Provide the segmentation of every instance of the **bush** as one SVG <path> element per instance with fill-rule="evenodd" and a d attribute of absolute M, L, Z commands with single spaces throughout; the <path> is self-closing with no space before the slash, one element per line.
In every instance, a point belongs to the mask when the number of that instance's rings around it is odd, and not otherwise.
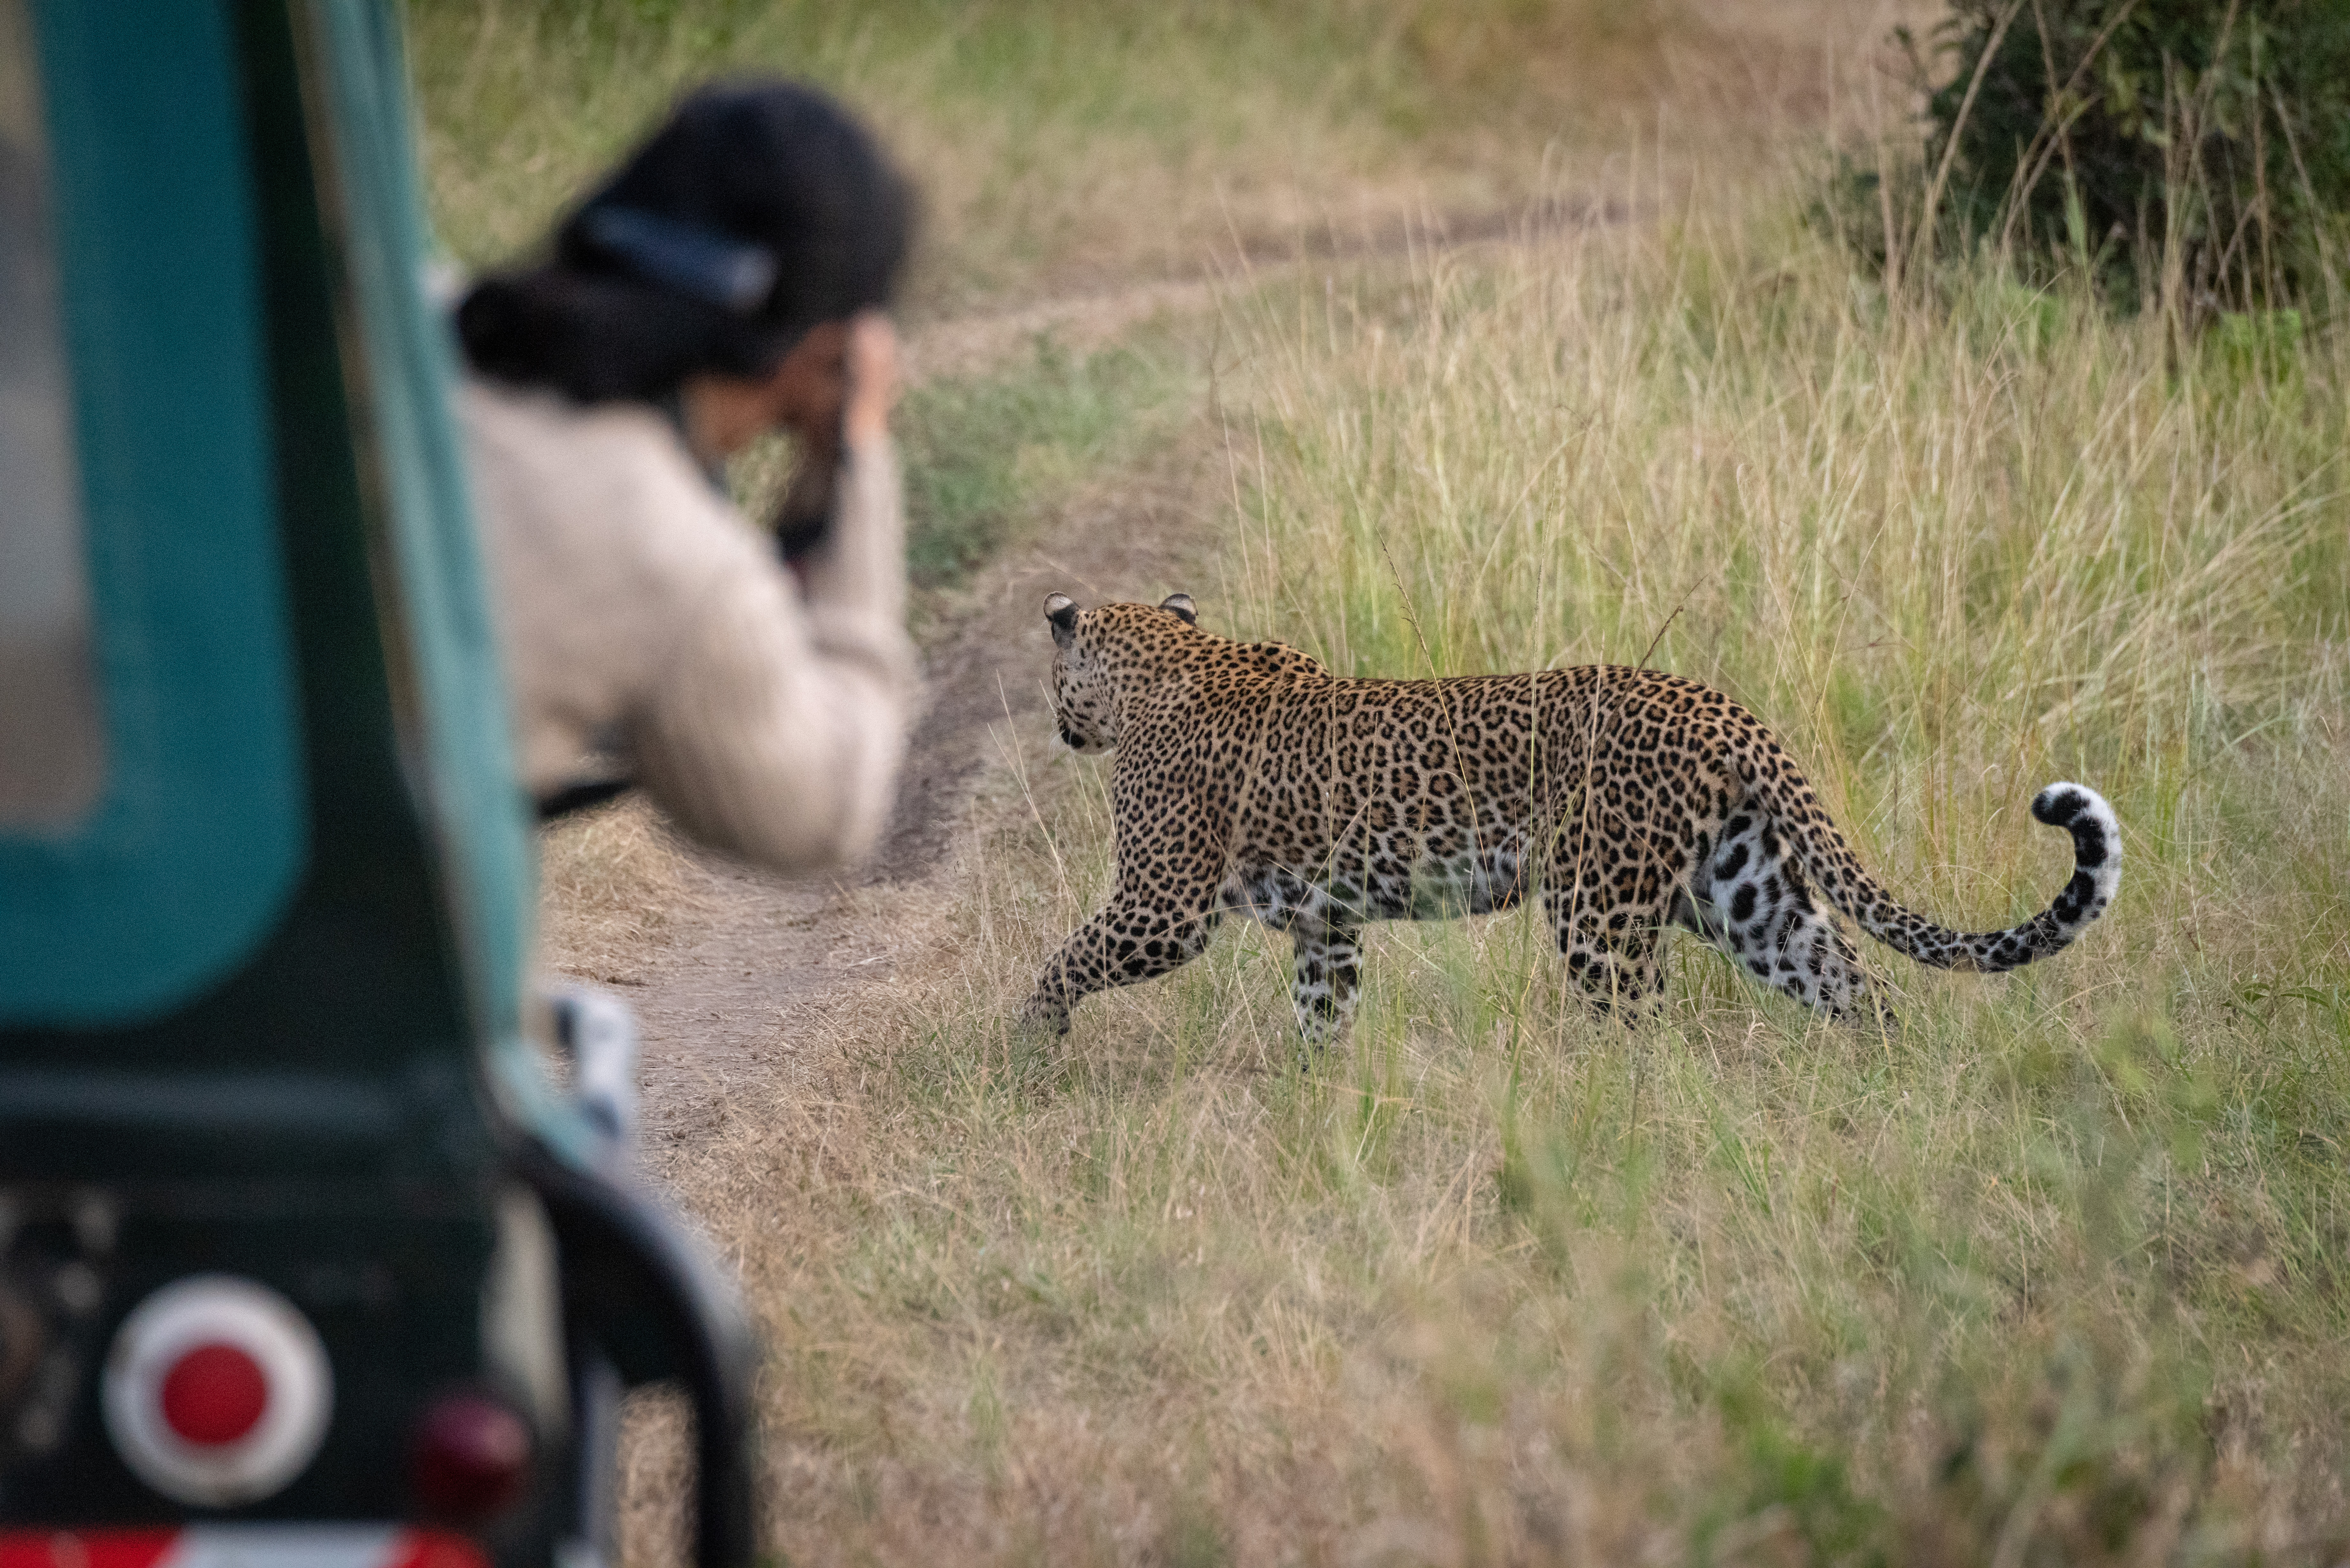
<path fill-rule="evenodd" d="M 1960 0 L 1935 34 L 1936 70 L 1904 35 L 1921 78 L 1940 82 L 1927 102 L 1926 189 L 1948 159 L 1936 223 L 1943 238 L 2009 248 L 2031 276 L 2085 264 L 2126 304 L 2149 286 L 2171 289 L 2197 313 L 2327 296 L 2337 287 L 2350 204 L 2350 6 L 2338 0 Z"/>

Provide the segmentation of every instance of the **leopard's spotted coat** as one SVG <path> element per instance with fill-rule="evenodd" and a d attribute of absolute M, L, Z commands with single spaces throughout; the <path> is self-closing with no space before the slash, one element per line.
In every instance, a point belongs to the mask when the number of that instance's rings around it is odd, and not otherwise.
<path fill-rule="evenodd" d="M 1695 931 L 1762 981 L 1835 1014 L 1868 1002 L 1865 974 L 1823 898 L 1881 942 L 1932 967 L 1996 972 L 2059 952 L 2107 908 L 2119 883 L 2119 829 L 2108 803 L 2085 785 L 2053 784 L 2032 803 L 2037 820 L 2071 832 L 2074 875 L 2046 909 L 2011 929 L 1971 934 L 1952 931 L 1904 908 L 1866 873 L 1782 746 L 1752 714 L 1719 691 L 1674 675 L 1614 666 L 1429 680 L 1341 679 L 1285 644 L 1232 642 L 1201 630 L 1189 597 L 1080 609 L 1060 594 L 1045 602 L 1055 646 L 1052 690 L 1062 739 L 1081 753 L 1117 750 L 1112 788 L 1118 877 L 1112 898 L 1046 964 L 1023 1017 L 1028 1026 L 1065 1032 L 1072 1006 L 1089 992 L 1164 974 L 1201 952 L 1222 913 L 1237 912 L 1292 936 L 1297 1022 L 1310 1042 L 1344 1031 L 1357 997 L 1362 923 L 1499 911 L 1536 890 L 1570 974 L 1602 1009 L 1649 1001 L 1659 989 L 1658 939 L 1669 922 Z"/>

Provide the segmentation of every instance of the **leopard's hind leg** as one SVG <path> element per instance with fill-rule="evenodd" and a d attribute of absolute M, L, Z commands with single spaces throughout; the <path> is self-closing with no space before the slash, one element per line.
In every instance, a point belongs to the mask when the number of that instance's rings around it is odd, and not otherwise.
<path fill-rule="evenodd" d="M 1891 1023 L 1891 1012 L 1871 989 L 1854 946 L 1800 875 L 1783 837 L 1758 814 L 1741 807 L 1722 826 L 1718 843 L 1695 868 L 1687 895 L 1675 900 L 1675 920 L 1695 931 L 1755 979 L 1834 1017 L 1852 1015 Z"/>
<path fill-rule="evenodd" d="M 1347 1033 L 1359 995 L 1360 966 L 1360 927 L 1355 921 L 1335 914 L 1294 917 L 1287 925 L 1294 950 L 1293 1001 L 1303 1042 L 1301 1064 L 1309 1065 L 1313 1053 Z"/>
<path fill-rule="evenodd" d="M 1611 860 L 1592 836 L 1571 826 L 1562 831 L 1552 861 L 1544 872 L 1542 904 L 1544 919 L 1554 932 L 1569 975 L 1595 1011 L 1628 1017 L 1656 1012 L 1662 992 L 1656 951 L 1671 896 L 1659 863 Z"/>

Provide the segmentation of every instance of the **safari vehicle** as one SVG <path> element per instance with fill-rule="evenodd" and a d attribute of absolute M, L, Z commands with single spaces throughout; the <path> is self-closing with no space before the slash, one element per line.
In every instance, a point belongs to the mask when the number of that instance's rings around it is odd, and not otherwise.
<path fill-rule="evenodd" d="M 745 1331 L 730 1291 L 628 1172 L 629 1023 L 595 996 L 536 998 L 527 971 L 534 867 L 528 808 L 515 780 L 448 399 L 452 354 L 421 281 L 424 250 L 394 12 L 366 0 L 0 0 L 0 1564 L 591 1564 L 608 1558 L 612 1424 L 620 1390 L 650 1380 L 683 1383 L 696 1415 L 698 1561 L 741 1563 L 753 1552 Z M 571 1089 L 556 1090 L 543 1064 L 559 1045 L 572 1055 Z"/>

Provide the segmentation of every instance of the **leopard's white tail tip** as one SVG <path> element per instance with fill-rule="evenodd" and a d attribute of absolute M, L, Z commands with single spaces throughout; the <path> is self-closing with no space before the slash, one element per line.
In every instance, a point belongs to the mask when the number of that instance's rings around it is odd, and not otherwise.
<path fill-rule="evenodd" d="M 2048 785 L 2032 801 L 2032 815 L 2042 823 L 2067 830 L 2074 840 L 2075 875 L 2048 910 L 2067 939 L 2106 911 L 2118 889 L 2121 866 L 2121 841 L 2118 819 L 2111 805 L 2096 790 L 2077 783 L 2061 782 Z"/>

